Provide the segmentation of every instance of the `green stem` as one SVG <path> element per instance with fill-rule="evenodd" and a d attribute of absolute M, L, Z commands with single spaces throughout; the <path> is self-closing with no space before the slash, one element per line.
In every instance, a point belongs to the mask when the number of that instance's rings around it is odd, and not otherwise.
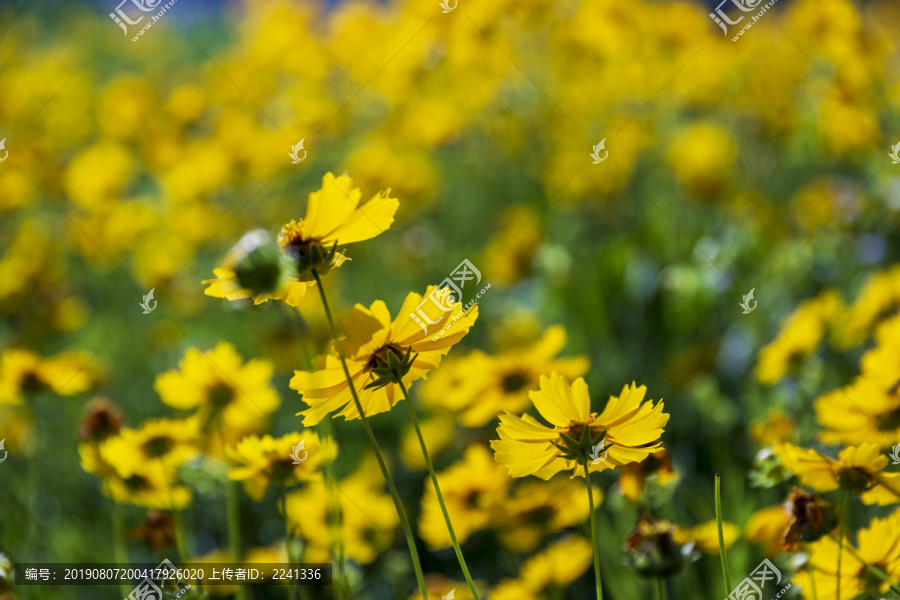
<path fill-rule="evenodd" d="M 240 561 L 241 557 L 241 539 L 239 513 L 239 502 L 237 482 L 229 481 L 225 483 L 226 487 L 227 531 L 229 554 L 229 558 L 232 563 L 236 563 Z M 247 596 L 245 587 L 242 585 L 236 585 L 236 596 L 237 600 L 246 600 Z"/>
<path fill-rule="evenodd" d="M 595 576 L 596 592 L 597 600 L 602 600 L 603 596 L 602 591 L 601 573 L 599 559 L 599 538 L 596 523 L 596 512 L 590 479 L 589 466 L 589 458 L 587 450 L 585 448 L 584 463 L 584 477 L 589 499 L 590 511 L 590 522 L 593 550 L 593 563 Z"/>
<path fill-rule="evenodd" d="M 721 475 L 717 473 L 715 477 L 715 506 L 720 556 L 726 590 L 726 597 L 732 592 L 732 587 L 730 574 L 724 540 L 722 511 L 721 496 Z"/>
<path fill-rule="evenodd" d="M 470 590 L 475 600 L 481 600 L 478 592 L 469 572 L 451 522 L 433 465 L 431 460 L 407 389 L 401 378 L 396 378 L 408 408 L 412 422 L 418 438 L 426 465 L 428 469 L 436 494 L 458 561 Z"/>
<path fill-rule="evenodd" d="M 127 548 L 125 538 L 125 527 L 120 505 L 114 501 L 112 511 L 112 525 L 113 533 L 114 553 L 115 559 L 119 566 L 127 566 L 128 560 Z M 123 581 L 120 585 L 120 591 L 124 593 L 123 597 L 127 598 L 131 591 Z"/>
<path fill-rule="evenodd" d="M 362 425 L 376 458 L 396 508 L 407 542 L 420 593 L 423 599 L 428 598 L 427 589 L 419 558 L 411 528 L 400 498 L 379 446 L 369 424 L 358 396 L 351 376 L 344 357 L 338 352 L 339 358 L 356 408 L 359 414 Z M 337 331 L 319 274 L 314 268 L 312 271 L 317 284 L 325 313 L 330 325 L 333 338 L 337 341 Z"/>
<path fill-rule="evenodd" d="M 838 546 L 837 559 L 836 582 L 836 600 L 840 600 L 842 553 L 844 545 L 844 534 L 846 519 L 847 506 L 849 497 L 849 493 L 845 493 L 845 497 L 842 503 L 839 521 L 839 529 Z"/>
<path fill-rule="evenodd" d="M 286 504 L 286 490 L 284 484 L 279 484 L 279 498 L 285 526 L 285 549 L 288 564 L 293 568 L 294 563 L 294 559 L 292 555 L 292 540 L 291 529 Z M 292 580 L 289 584 L 290 591 L 289 596 L 293 596 L 296 591 L 295 589 L 296 585 Z"/>
<path fill-rule="evenodd" d="M 350 595 L 350 590 L 344 587 L 350 584 L 344 578 L 344 554 L 341 523 L 341 513 L 339 499 L 333 471 L 333 461 L 328 461 L 324 466 L 326 490 L 331 508 L 328 512 L 332 538 L 332 542 L 335 559 L 335 574 L 337 581 L 334 585 L 334 590 L 337 600 L 343 600 L 345 591 Z M 323 426 L 323 438 L 334 440 L 332 424 L 330 419 L 325 419 Z"/>

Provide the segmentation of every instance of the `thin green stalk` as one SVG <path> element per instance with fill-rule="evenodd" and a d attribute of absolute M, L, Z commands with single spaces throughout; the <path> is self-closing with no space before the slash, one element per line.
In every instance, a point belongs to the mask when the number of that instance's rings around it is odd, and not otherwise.
<path fill-rule="evenodd" d="M 381 451 L 369 424 L 358 396 L 351 376 L 344 357 L 338 352 L 339 358 L 356 408 L 359 414 L 362 425 L 376 458 L 396 508 L 408 545 L 419 590 L 422 598 L 429 598 L 419 558 L 411 528 L 400 498 Z M 317 284 L 325 313 L 331 328 L 333 338 L 337 341 L 337 331 L 319 274 L 314 268 L 312 271 Z"/>
<path fill-rule="evenodd" d="M 475 600 L 481 600 L 478 592 L 469 572 L 450 519 L 433 465 L 431 460 L 407 389 L 401 378 L 397 380 L 408 408 L 413 425 L 419 440 L 424 459 L 432 481 L 457 558 L 469 588 Z"/>
<path fill-rule="evenodd" d="M 659 600 L 667 600 L 667 593 L 665 581 L 662 577 L 656 577 L 657 591 L 657 596 Z"/>
<path fill-rule="evenodd" d="M 603 596 L 599 558 L 599 538 L 596 523 L 596 512 L 591 484 L 589 475 L 589 457 L 586 449 L 584 459 L 584 477 L 589 499 L 590 511 L 590 522 L 593 550 L 593 562 L 595 575 L 596 593 L 597 600 L 602 600 Z"/>
<path fill-rule="evenodd" d="M 112 521 L 114 552 L 115 560 L 119 566 L 127 566 L 128 560 L 127 548 L 125 538 L 125 531 L 124 522 L 121 511 L 121 507 L 118 503 L 114 501 L 112 511 Z M 126 598 L 132 592 L 124 582 L 120 582 L 120 590 Z"/>
<path fill-rule="evenodd" d="M 722 511 L 721 496 L 721 475 L 717 473 L 715 477 L 715 507 L 720 555 L 726 592 L 726 597 L 732 592 L 732 587 L 730 574 L 724 540 Z"/>
<path fill-rule="evenodd" d="M 229 552 L 229 558 L 231 562 L 236 563 L 241 559 L 241 539 L 239 515 L 239 502 L 237 482 L 227 481 L 226 486 L 227 532 Z M 243 585 L 236 585 L 236 596 L 237 600 L 246 600 L 247 596 L 246 589 Z"/>
<path fill-rule="evenodd" d="M 840 512 L 839 523 L 839 529 L 836 576 L 836 600 L 840 600 L 842 554 L 842 550 L 844 546 L 844 533 L 845 529 L 847 508 L 849 497 L 849 492 L 845 493 Z"/>
<path fill-rule="evenodd" d="M 332 461 L 328 461 L 324 466 L 325 474 L 326 491 L 331 508 L 327 511 L 332 537 L 333 550 L 335 558 L 335 575 L 337 579 L 335 591 L 338 600 L 343 600 L 345 590 L 350 598 L 350 589 L 344 589 L 349 584 L 345 579 L 343 539 L 342 537 L 340 504 L 334 477 Z M 324 419 L 323 434 L 326 439 L 334 439 L 331 419 Z"/>

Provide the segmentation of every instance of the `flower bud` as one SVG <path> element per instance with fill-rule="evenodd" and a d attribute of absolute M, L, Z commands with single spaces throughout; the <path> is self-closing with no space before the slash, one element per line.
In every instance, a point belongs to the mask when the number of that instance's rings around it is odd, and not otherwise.
<path fill-rule="evenodd" d="M 259 228 L 244 235 L 241 239 L 230 251 L 227 260 L 231 264 L 240 287 L 249 290 L 254 296 L 271 292 L 278 288 L 282 281 L 283 267 L 279 250 L 267 232 Z"/>

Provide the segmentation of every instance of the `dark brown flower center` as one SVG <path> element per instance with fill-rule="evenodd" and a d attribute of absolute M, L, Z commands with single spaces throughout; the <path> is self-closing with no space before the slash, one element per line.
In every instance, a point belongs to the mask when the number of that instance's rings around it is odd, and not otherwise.
<path fill-rule="evenodd" d="M 506 375 L 502 380 L 501 384 L 504 392 L 510 394 L 517 392 L 528 386 L 530 382 L 528 378 L 523 375 L 522 373 L 517 371 Z"/>
<path fill-rule="evenodd" d="M 143 445 L 143 452 L 150 458 L 159 458 L 169 453 L 175 447 L 175 441 L 169 437 L 160 435 L 149 438 Z"/>

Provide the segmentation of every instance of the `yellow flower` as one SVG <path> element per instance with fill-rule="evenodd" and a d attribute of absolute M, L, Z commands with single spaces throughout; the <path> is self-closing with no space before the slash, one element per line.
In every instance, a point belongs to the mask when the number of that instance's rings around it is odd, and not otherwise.
<path fill-rule="evenodd" d="M 270 485 L 291 486 L 302 480 L 307 480 L 321 476 L 319 469 L 326 463 L 332 461 L 337 455 L 337 446 L 332 438 L 321 439 L 316 433 L 311 432 L 305 433 L 293 432 L 278 438 L 267 435 L 261 437 L 253 435 L 244 437 L 234 448 L 225 450 L 232 459 L 240 465 L 230 470 L 229 475 L 231 479 L 244 482 L 245 492 L 256 501 L 264 497 Z M 302 444 L 301 448 L 294 448 Z"/>
<path fill-rule="evenodd" d="M 216 279 L 203 281 L 210 286 L 204 291 L 207 295 L 234 300 L 252 297 L 257 304 L 272 298 L 279 299 L 292 306 L 297 306 L 310 286 L 314 284 L 313 268 L 322 275 L 334 267 L 339 267 L 347 258 L 335 251 L 335 245 L 353 243 L 373 238 L 391 227 L 400 201 L 390 197 L 390 189 L 379 192 L 366 203 L 360 204 L 361 192 L 347 175 L 335 176 L 329 172 L 323 177 L 322 186 L 318 191 L 309 194 L 306 216 L 299 221 L 291 221 L 283 227 L 279 236 L 278 244 L 290 268 L 284 283 L 273 283 L 271 288 L 263 288 L 263 293 L 256 292 L 243 280 L 244 275 L 237 261 L 238 256 L 231 254 L 228 267 L 215 269 Z"/>
<path fill-rule="evenodd" d="M 504 580 L 491 591 L 490 600 L 540 600 L 547 597 L 548 591 L 555 588 L 565 588 L 580 576 L 589 568 L 592 558 L 592 545 L 581 537 L 568 537 L 552 544 L 524 562 L 517 578 Z"/>
<path fill-rule="evenodd" d="M 246 434 L 260 430 L 280 403 L 277 392 L 269 385 L 274 369 L 268 360 L 252 359 L 244 363 L 243 359 L 230 344 L 221 341 L 212 351 L 204 352 L 197 348 L 188 348 L 178 368 L 159 375 L 154 386 L 164 403 L 181 410 L 197 409 L 196 414 L 205 430 L 211 428 L 225 438 L 224 443 L 234 443 Z"/>
<path fill-rule="evenodd" d="M 814 450 L 783 443 L 776 446 L 775 452 L 781 457 L 783 466 L 793 472 L 803 485 L 821 492 L 826 492 L 842 488 L 860 495 L 862 503 L 883 505 L 896 503 L 900 497 L 900 473 L 887 473 L 881 472 L 888 463 L 888 458 L 882 454 L 880 446 L 876 444 L 863 444 L 857 447 L 847 447 L 840 451 L 837 459 L 827 457 Z"/>
<path fill-rule="evenodd" d="M 744 536 L 747 541 L 759 544 L 763 547 L 766 556 L 774 558 L 783 552 L 782 542 L 789 523 L 789 516 L 784 506 L 780 504 L 763 508 L 753 513 L 745 526 Z"/>
<path fill-rule="evenodd" d="M 836 328 L 838 336 L 837 342 L 843 347 L 851 347 L 863 342 L 870 334 L 873 327 L 883 318 L 900 305 L 900 266 L 894 266 L 887 270 L 875 273 L 867 279 L 853 304 L 847 307 L 842 316 L 840 326 Z"/>
<path fill-rule="evenodd" d="M 841 310 L 841 300 L 834 290 L 827 290 L 814 299 L 804 302 L 781 323 L 779 336 L 761 350 L 756 371 L 757 379 L 763 384 L 773 384 L 786 375 L 796 361 L 815 351 L 824 335 L 826 324 Z"/>
<path fill-rule="evenodd" d="M 175 482 L 172 476 L 162 465 L 154 463 L 146 463 L 142 465 L 137 465 L 135 470 L 131 464 L 127 465 L 128 474 L 117 472 L 104 478 L 101 489 L 105 495 L 120 503 L 129 503 L 152 509 L 169 510 L 180 510 L 189 504 L 191 500 L 191 494 L 188 488 Z"/>
<path fill-rule="evenodd" d="M 29 394 L 46 390 L 65 396 L 74 396 L 91 388 L 97 379 L 96 370 L 90 367 L 92 357 L 82 352 L 71 352 L 58 355 L 54 357 L 43 358 L 33 352 L 19 348 L 10 348 L 5 350 L 0 358 L 0 405 L 14 405 L 21 404 Z"/>
<path fill-rule="evenodd" d="M 371 563 L 385 550 L 391 547 L 395 530 L 399 523 L 396 510 L 390 497 L 382 492 L 383 484 L 374 462 L 368 460 L 352 475 L 336 483 L 336 494 L 341 513 L 339 533 L 343 542 L 346 557 L 365 565 Z M 311 562 L 330 562 L 333 545 L 333 527 L 329 520 L 332 503 L 325 481 L 318 479 L 309 482 L 304 488 L 287 496 L 286 503 L 290 526 L 297 531 L 307 545 L 304 560 Z"/>
<path fill-rule="evenodd" d="M 505 476 L 504 469 L 493 460 L 490 451 L 483 446 L 473 445 L 466 449 L 462 459 L 436 475 L 459 543 L 464 543 L 472 533 L 491 527 L 496 508 L 505 498 L 511 481 Z M 422 500 L 419 522 L 419 534 L 432 549 L 450 548 L 452 544 L 433 486 L 426 483 Z"/>
<path fill-rule="evenodd" d="M 857 534 L 858 547 L 853 552 L 853 546 L 845 538 L 840 571 L 841 598 L 853 599 L 863 595 L 879 597 L 887 593 L 888 584 L 870 575 L 867 565 L 883 571 L 896 584 L 900 579 L 900 510 L 886 517 L 873 519 L 867 528 L 860 529 Z M 804 599 L 832 600 L 836 597 L 838 540 L 831 537 L 825 537 L 809 545 L 809 570 L 803 570 L 795 574 L 793 579 L 801 589 Z M 815 597 L 812 590 L 816 590 Z"/>
<path fill-rule="evenodd" d="M 137 429 L 123 428 L 115 435 L 108 437 L 100 446 L 100 455 L 105 463 L 113 466 L 120 476 L 127 477 L 142 470 L 149 463 L 156 463 L 163 466 L 165 471 L 173 472 L 199 451 L 197 447 L 200 423 L 195 417 L 185 419 L 157 419 L 146 421 Z"/>
<path fill-rule="evenodd" d="M 563 478 L 547 482 L 539 480 L 524 480 L 517 485 L 510 498 L 495 507 L 494 521 L 499 524 L 498 537 L 503 545 L 518 552 L 529 552 L 535 550 L 542 540 L 547 536 L 570 527 L 576 527 L 588 520 L 590 512 L 590 504 L 584 489 L 577 485 L 570 485 L 572 480 Z M 603 494 L 599 488 L 592 486 L 595 505 L 602 504 Z"/>
<path fill-rule="evenodd" d="M 857 444 L 872 443 L 888 447 L 900 441 L 900 396 L 894 387 L 889 388 L 884 386 L 884 381 L 879 382 L 862 376 L 849 385 L 826 394 L 816 399 L 814 405 L 818 420 L 823 429 L 819 434 L 819 439 L 825 443 Z"/>
<path fill-rule="evenodd" d="M 690 542 L 694 542 L 698 550 L 708 554 L 718 554 L 719 550 L 718 539 L 718 527 L 715 519 L 692 527 L 687 528 L 677 527 L 673 534 L 674 541 L 680 545 L 684 545 Z M 725 548 L 730 548 L 740 535 L 740 529 L 732 523 L 723 522 L 723 536 Z"/>
<path fill-rule="evenodd" d="M 468 427 L 480 427 L 491 421 L 500 411 L 520 412 L 526 409 L 529 403 L 528 394 L 536 388 L 533 382 L 543 374 L 556 371 L 570 378 L 581 376 L 588 370 L 589 362 L 586 357 L 556 358 L 566 343 L 566 333 L 563 327 L 557 325 L 548 328 L 542 337 L 530 347 L 505 350 L 502 355 L 492 356 L 476 350 L 457 360 L 450 360 L 422 386 L 421 396 L 424 404 L 461 412 L 461 422 Z"/>
<path fill-rule="evenodd" d="M 873 381 L 878 386 L 885 390 L 891 389 L 895 394 L 900 383 L 900 338 L 900 315 L 895 315 L 879 325 L 876 331 L 875 338 L 877 345 L 863 354 L 860 363 L 862 376 Z"/>
<path fill-rule="evenodd" d="M 624 496 L 630 500 L 636 501 L 642 496 L 647 481 L 654 481 L 661 486 L 678 480 L 678 474 L 674 469 L 671 456 L 664 447 L 661 451 L 652 454 L 639 463 L 629 463 L 620 467 L 621 475 L 618 485 Z"/>
<path fill-rule="evenodd" d="M 663 401 L 653 406 L 652 401 L 643 403 L 647 387 L 634 385 L 624 386 L 619 397 L 611 396 L 602 414 L 592 413 L 587 384 L 581 377 L 572 384 L 561 374 L 554 372 L 550 377 L 540 376 L 540 391 L 532 391 L 529 395 L 536 409 L 553 427 L 546 426 L 527 414 L 520 417 L 510 414 L 501 415 L 498 430 L 501 439 L 491 441 L 497 461 L 507 467 L 512 478 L 534 475 L 547 480 L 560 471 L 573 470 L 573 476 L 584 476 L 577 460 L 569 457 L 563 450 L 571 440 L 582 440 L 584 434 L 596 448 L 598 438 L 602 438 L 603 447 L 596 455 L 604 460 L 589 462 L 589 471 L 600 471 L 643 460 L 662 449 L 660 437 L 670 416 L 663 412 Z"/>
<path fill-rule="evenodd" d="M 673 141 L 667 153 L 667 161 L 679 178 L 689 185 L 695 192 L 705 196 L 720 192 L 731 177 L 731 171 L 735 156 L 735 146 L 728 131 L 722 128 L 708 124 L 697 124 L 679 133 L 677 138 Z"/>
<path fill-rule="evenodd" d="M 402 380 L 407 389 L 415 381 L 424 377 L 440 363 L 442 357 L 468 332 L 478 315 L 477 303 L 463 313 L 458 304 L 448 309 L 429 300 L 429 296 L 436 290 L 436 286 L 429 286 L 424 297 L 414 293 L 408 294 L 397 316 L 393 321 L 385 303 L 379 299 L 368 308 L 358 304 L 354 306 L 351 318 L 339 321 L 344 337 L 333 343 L 333 348 L 345 358 L 362 406 L 367 416 L 389 411 L 403 396 L 397 385 L 393 382 L 373 388 L 378 374 L 375 370 L 388 367 L 391 360 L 403 360 L 409 353 L 409 359 L 415 358 Z M 352 400 L 340 361 L 335 356 L 321 356 L 316 359 L 317 371 L 296 371 L 290 383 L 291 388 L 303 394 L 303 401 L 311 407 L 301 413 L 304 426 L 314 425 L 331 412 L 342 409 L 339 415 L 349 419 L 359 418 L 358 412 Z M 429 323 L 445 325 L 443 334 L 429 333 L 411 316 L 417 314 L 417 309 L 427 314 Z"/>

